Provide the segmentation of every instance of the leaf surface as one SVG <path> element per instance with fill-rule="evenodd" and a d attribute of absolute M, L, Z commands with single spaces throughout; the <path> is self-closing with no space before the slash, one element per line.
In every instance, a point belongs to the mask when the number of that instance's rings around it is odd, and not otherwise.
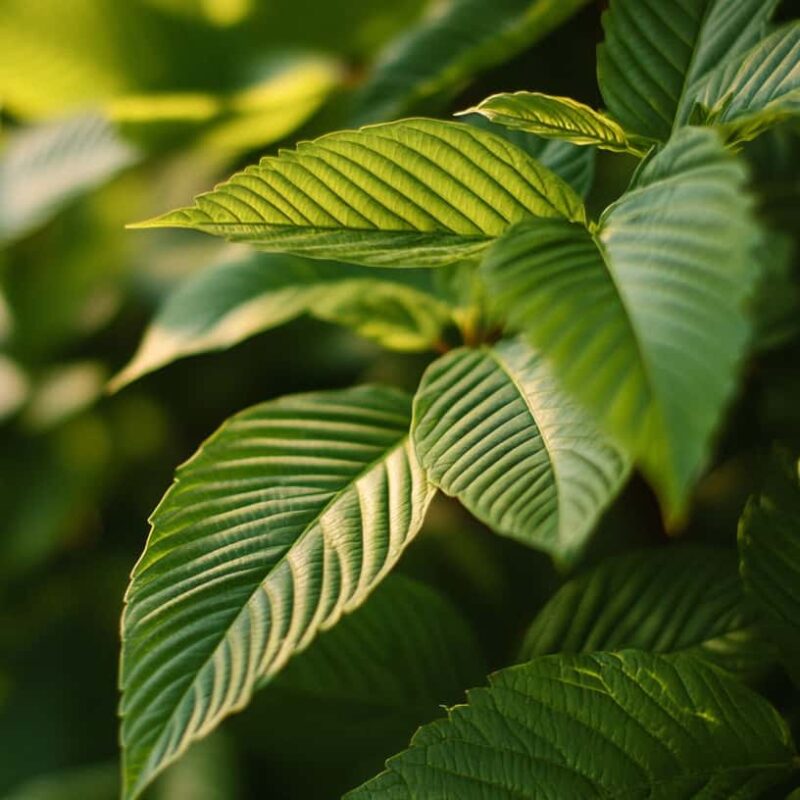
<path fill-rule="evenodd" d="M 598 52 L 598 80 L 607 109 L 626 129 L 648 138 L 667 141 L 677 120 L 684 120 L 692 105 L 697 85 L 709 72 L 723 62 L 745 52 L 762 38 L 769 18 L 777 4 L 777 0 L 684 0 L 668 4 L 661 0 L 612 0 L 610 8 L 603 17 L 605 39 Z"/>
<path fill-rule="evenodd" d="M 494 530 L 569 561 L 579 553 L 603 510 L 616 494 L 628 473 L 626 459 L 600 434 L 591 419 L 562 392 L 543 359 L 523 341 L 505 341 L 490 348 L 454 350 L 438 360 L 427 369 L 415 398 L 412 434 L 417 453 L 432 482 L 448 494 L 458 497 L 467 508 Z"/>
<path fill-rule="evenodd" d="M 648 142 L 640 137 L 632 137 L 614 120 L 608 116 L 568 97 L 561 97 L 532 92 L 518 92 L 493 95 L 464 113 L 479 113 L 494 122 L 512 129 L 522 130 L 542 136 L 565 140 L 577 145 L 590 145 L 614 152 L 628 152 L 641 157 L 649 147 Z"/>
<path fill-rule="evenodd" d="M 750 254 L 759 234 L 744 187 L 746 176 L 744 165 L 727 152 L 712 131 L 689 128 L 679 131 L 669 145 L 643 166 L 630 190 L 604 213 L 596 233 L 562 220 L 533 220 L 518 227 L 492 249 L 483 263 L 484 276 L 495 299 L 552 364 L 563 384 L 591 410 L 604 428 L 643 469 L 658 490 L 668 516 L 681 515 L 690 486 L 707 460 L 712 435 L 733 392 L 750 331 L 743 303 L 755 285 L 757 270 Z"/>
<path fill-rule="evenodd" d="M 193 207 L 182 209 L 135 227 L 170 227 L 191 228 L 253 245 L 263 250 L 355 262 L 371 266 L 437 266 L 475 257 L 514 223 L 529 216 L 584 219 L 586 213 L 577 194 L 565 182 L 502 138 L 460 123 L 418 119 L 335 133 L 264 159 L 198 199 Z"/>
<path fill-rule="evenodd" d="M 232 418 L 178 471 L 176 481 L 152 516 L 152 533 L 134 572 L 126 598 L 121 669 L 125 798 L 135 798 L 157 773 L 231 713 L 246 706 L 255 687 L 278 672 L 293 654 L 305 648 L 316 634 L 362 603 L 392 566 L 421 525 L 432 492 L 408 442 L 410 398 L 392 389 L 365 387 L 342 391 L 293 396 L 256 406 Z"/>
<path fill-rule="evenodd" d="M 347 795 L 348 800 L 407 800 L 424 797 L 445 800 L 519 800 L 525 798 L 625 797 L 658 800 L 688 800 L 701 797 L 735 797 L 747 800 L 762 797 L 765 790 L 781 782 L 791 770 L 794 750 L 787 727 L 776 711 L 761 697 L 704 662 L 687 655 L 664 657 L 630 650 L 617 654 L 602 653 L 543 657 L 493 674 L 488 687 L 469 691 L 468 704 L 450 709 L 448 718 L 420 728 L 406 751 L 387 761 L 387 771 Z"/>
<path fill-rule="evenodd" d="M 747 677 L 763 672 L 769 661 L 769 647 L 761 632 L 760 616 L 745 597 L 735 558 L 726 551 L 711 547 L 687 546 L 637 552 L 608 559 L 566 583 L 541 610 L 528 630 L 520 655 L 520 661 L 551 653 L 572 653 L 634 649 L 663 654 L 686 653 L 701 657 L 736 676 Z"/>

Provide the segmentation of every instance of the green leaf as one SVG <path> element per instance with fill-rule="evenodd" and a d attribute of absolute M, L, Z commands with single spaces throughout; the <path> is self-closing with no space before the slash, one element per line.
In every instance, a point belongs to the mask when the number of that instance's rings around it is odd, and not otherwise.
<path fill-rule="evenodd" d="M 490 348 L 454 350 L 432 364 L 425 373 L 414 402 L 413 440 L 420 460 L 431 481 L 448 494 L 458 497 L 471 512 L 498 532 L 547 551 L 566 561 L 576 558 L 602 512 L 618 491 L 628 472 L 625 458 L 599 434 L 591 420 L 559 388 L 545 362 L 523 341 L 505 341 Z"/>
<path fill-rule="evenodd" d="M 519 800 L 523 798 L 646 797 L 655 800 L 688 800 L 701 797 L 761 798 L 764 791 L 780 782 L 791 772 L 794 750 L 786 724 L 766 701 L 742 685 L 691 656 L 663 657 L 631 650 L 620 653 L 548 656 L 493 674 L 488 687 L 471 690 L 468 704 L 450 709 L 448 718 L 420 728 L 407 751 L 387 761 L 387 771 L 346 796 L 350 800 L 437 798 L 444 800 Z"/>
<path fill-rule="evenodd" d="M 582 220 L 586 213 L 578 196 L 565 182 L 500 137 L 457 123 L 418 119 L 335 133 L 264 159 L 198 199 L 193 207 L 182 209 L 134 227 L 169 227 L 190 228 L 258 246 L 261 250 L 356 262 L 371 266 L 438 266 L 476 256 L 514 223 L 531 215 Z"/>
<path fill-rule="evenodd" d="M 512 129 L 522 130 L 542 136 L 565 140 L 577 145 L 590 145 L 614 152 L 627 152 L 642 157 L 649 148 L 649 143 L 640 137 L 631 136 L 612 118 L 570 98 L 521 91 L 514 93 L 495 94 L 463 113 L 479 113 L 494 122 Z"/>
<path fill-rule="evenodd" d="M 754 138 L 780 122 L 800 115 L 800 23 L 796 22 L 782 27 L 739 58 L 727 60 L 711 73 L 698 90 L 696 100 L 704 110 L 702 115 L 707 123 L 722 127 L 729 139 L 735 142 L 747 141 Z"/>
<path fill-rule="evenodd" d="M 308 260 L 284 255 L 251 254 L 230 257 L 190 278 L 170 295 L 148 329 L 133 359 L 112 381 L 111 388 L 115 390 L 177 359 L 203 352 L 227 348 L 249 337 L 307 313 L 328 321 L 345 325 L 391 349 L 410 351 L 431 349 L 450 320 L 447 305 L 435 295 L 429 271 L 368 269 L 346 264 Z"/>
<path fill-rule="evenodd" d="M 552 171 L 572 186 L 579 195 L 586 197 L 593 184 L 595 161 L 595 150 L 591 148 L 581 147 L 562 140 L 545 138 L 517 129 L 511 129 L 492 122 L 485 116 L 475 113 L 464 112 L 463 120 L 471 125 L 487 130 L 506 139 Z"/>
<path fill-rule="evenodd" d="M 85 114 L 23 128 L 9 136 L 0 155 L 0 242 L 13 240 L 25 235 L 44 223 L 73 199 L 105 182 L 138 160 L 140 154 L 118 136 L 111 125 L 97 115 Z"/>
<path fill-rule="evenodd" d="M 667 141 L 677 121 L 684 121 L 693 104 L 698 83 L 719 64 L 742 54 L 762 38 L 768 20 L 777 4 L 777 0 L 687 0 L 668 4 L 662 0 L 612 0 L 609 11 L 603 17 L 605 40 L 598 52 L 598 79 L 607 110 L 628 130 L 648 138 Z"/>
<path fill-rule="evenodd" d="M 750 499 L 740 522 L 739 535 L 740 569 L 745 586 L 765 614 L 774 624 L 774 631 L 794 673 L 800 677 L 800 474 L 800 466 L 780 463 L 770 476 L 766 490 L 759 496 Z"/>
<path fill-rule="evenodd" d="M 640 170 L 629 192 L 606 210 L 595 233 L 561 220 L 533 220 L 516 228 L 487 255 L 483 268 L 489 290 L 517 328 L 522 328 L 550 362 L 563 384 L 595 414 L 601 425 L 637 461 L 658 490 L 668 517 L 682 513 L 692 483 L 706 462 L 713 433 L 735 388 L 739 365 L 751 330 L 743 306 L 758 274 L 750 254 L 759 234 L 744 189 L 747 171 L 710 130 L 686 128 Z"/>
<path fill-rule="evenodd" d="M 432 8 L 428 16 L 402 38 L 390 44 L 357 97 L 354 117 L 357 124 L 381 121 L 404 116 L 419 109 L 420 105 L 455 93 L 475 75 L 508 59 L 546 36 L 587 4 L 588 0 L 450 0 Z"/>
<path fill-rule="evenodd" d="M 749 677 L 762 673 L 769 664 L 769 648 L 760 632 L 760 616 L 745 598 L 735 557 L 721 549 L 696 546 L 682 546 L 632 553 L 608 559 L 566 583 L 541 610 L 527 632 L 519 660 L 528 660 L 536 656 L 559 652 L 572 653 L 634 649 L 664 654 L 686 653 L 701 657 L 735 675 Z"/>
<path fill-rule="evenodd" d="M 350 390 L 293 396 L 259 405 L 232 418 L 178 471 L 176 481 L 153 515 L 151 536 L 133 574 L 123 619 L 123 648 L 121 669 L 125 798 L 135 798 L 161 769 L 182 754 L 191 742 L 208 734 L 225 716 L 246 706 L 256 685 L 276 674 L 293 654 L 305 648 L 316 634 L 362 603 L 389 570 L 420 527 L 432 492 L 409 444 L 410 397 L 378 386 Z"/>

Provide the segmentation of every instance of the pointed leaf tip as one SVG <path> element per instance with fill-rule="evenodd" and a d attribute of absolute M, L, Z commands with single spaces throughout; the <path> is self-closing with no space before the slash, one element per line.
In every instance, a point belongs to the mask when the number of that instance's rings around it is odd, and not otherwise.
<path fill-rule="evenodd" d="M 180 209 L 144 220 L 126 224 L 126 230 L 139 230 L 159 228 L 181 228 L 190 227 L 190 223 L 186 209 Z"/>

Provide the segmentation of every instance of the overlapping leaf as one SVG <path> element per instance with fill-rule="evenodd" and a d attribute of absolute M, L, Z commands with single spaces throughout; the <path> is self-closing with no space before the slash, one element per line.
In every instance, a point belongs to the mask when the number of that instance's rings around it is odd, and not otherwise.
<path fill-rule="evenodd" d="M 628 130 L 653 139 L 668 140 L 676 119 L 685 120 L 693 104 L 698 83 L 713 69 L 726 60 L 740 55 L 758 42 L 764 34 L 767 22 L 778 0 L 688 0 L 678 3 L 666 3 L 662 0 L 612 0 L 609 11 L 604 15 L 605 40 L 598 53 L 598 78 L 605 103 L 610 113 Z"/>
<path fill-rule="evenodd" d="M 554 96 L 531 92 L 517 92 L 493 95 L 464 113 L 478 113 L 499 124 L 512 129 L 522 130 L 542 136 L 565 140 L 578 145 L 591 145 L 615 152 L 628 152 L 641 157 L 650 146 L 647 140 L 629 134 L 612 118 L 570 98 Z"/>
<path fill-rule="evenodd" d="M 490 348 L 455 350 L 433 363 L 425 373 L 414 402 L 413 440 L 419 457 L 431 480 L 448 494 L 458 497 L 474 514 L 497 531 L 567 560 L 577 556 L 601 513 L 617 492 L 628 471 L 624 457 L 600 434 L 590 418 L 561 391 L 544 361 L 523 341 L 507 341 Z"/>
<path fill-rule="evenodd" d="M 770 664 L 770 647 L 762 635 L 759 614 L 746 600 L 735 559 L 730 553 L 714 548 L 690 546 L 637 552 L 609 559 L 566 583 L 542 609 L 528 631 L 520 655 L 520 661 L 551 653 L 617 651 L 630 648 L 657 653 L 688 653 L 702 658 L 738 676 L 749 677 L 762 671 Z"/>
<path fill-rule="evenodd" d="M 583 220 L 585 212 L 578 196 L 566 183 L 505 140 L 476 128 L 456 123 L 418 119 L 331 134 L 262 160 L 196 200 L 195 205 L 142 224 L 141 227 L 176 227 L 191 228 L 257 246 L 264 250 L 355 262 L 373 266 L 436 266 L 476 256 L 515 222 L 531 215 Z"/>
<path fill-rule="evenodd" d="M 459 800 L 609 797 L 650 798 L 654 800 L 688 800 L 701 797 L 734 797 L 755 800 L 783 780 L 793 768 L 794 750 L 789 731 L 777 712 L 762 698 L 702 661 L 686 655 L 663 657 L 631 650 L 620 653 L 547 656 L 493 674 L 489 687 L 471 690 L 468 704 L 450 709 L 448 718 L 421 728 L 406 751 L 388 760 L 386 772 L 347 795 L 348 800 L 402 800 L 425 797 Z"/>
<path fill-rule="evenodd" d="M 428 271 L 367 269 L 340 263 L 307 260 L 285 255 L 252 254 L 248 256 L 229 258 L 191 278 L 171 294 L 147 331 L 135 356 L 113 381 L 112 388 L 118 388 L 179 358 L 207 351 L 227 348 L 255 334 L 277 326 L 299 315 L 307 313 L 329 321 L 346 325 L 390 348 L 409 351 L 430 349 L 449 322 L 449 311 L 443 300 L 437 297 Z"/>
<path fill-rule="evenodd" d="M 706 461 L 712 435 L 733 392 L 750 329 L 743 305 L 758 276 L 751 254 L 758 233 L 744 189 L 746 170 L 738 160 L 726 153 L 718 137 L 709 130 L 685 128 L 639 172 L 632 189 L 606 211 L 595 234 L 562 220 L 534 220 L 518 227 L 492 249 L 482 267 L 493 294 L 515 325 L 523 329 L 553 366 L 564 385 L 592 410 L 603 426 L 641 466 L 658 489 L 668 516 L 682 513 L 689 488 Z"/>
<path fill-rule="evenodd" d="M 357 124 L 381 121 L 404 116 L 418 109 L 418 105 L 457 90 L 474 75 L 509 58 L 521 50 L 534 44 L 560 25 L 586 4 L 587 0 L 450 0 L 445 4 L 439 4 L 417 27 L 412 29 L 400 40 L 391 44 L 358 96 L 355 117 Z"/>
<path fill-rule="evenodd" d="M 293 654 L 307 646 L 318 631 L 332 626 L 341 615 L 359 606 L 394 563 L 419 528 L 432 492 L 407 440 L 411 399 L 395 390 L 367 387 L 343 391 L 293 396 L 259 405 L 232 418 L 178 471 L 177 480 L 152 517 L 152 534 L 131 579 L 123 622 L 123 652 L 121 669 L 125 798 L 136 797 L 157 772 L 180 755 L 191 742 L 209 733 L 222 718 L 246 705 L 256 685 L 274 675 Z"/>
<path fill-rule="evenodd" d="M 137 151 L 118 136 L 111 125 L 98 115 L 86 114 L 35 125 L 11 135 L 0 154 L 0 242 L 20 237 L 44 222 L 72 199 L 106 181 L 139 159 Z"/>
<path fill-rule="evenodd" d="M 705 121 L 722 127 L 730 138 L 736 141 L 747 141 L 783 120 L 800 115 L 800 23 L 795 22 L 776 31 L 739 58 L 729 59 L 712 72 L 698 89 L 695 100 L 704 108 Z"/>

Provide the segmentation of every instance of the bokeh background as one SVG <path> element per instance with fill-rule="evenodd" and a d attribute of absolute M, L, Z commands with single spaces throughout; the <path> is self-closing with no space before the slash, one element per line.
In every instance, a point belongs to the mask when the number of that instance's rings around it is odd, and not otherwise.
<path fill-rule="evenodd" d="M 220 258 L 220 244 L 195 233 L 125 231 L 125 224 L 176 207 L 248 162 L 283 145 L 393 113 L 392 106 L 358 110 L 359 88 L 430 10 L 425 0 L 1 0 L 0 5 L 0 679 L 0 797 L 16 800 L 112 800 L 118 793 L 117 674 L 119 619 L 126 579 L 147 538 L 147 518 L 172 479 L 173 470 L 231 413 L 277 395 L 375 380 L 412 388 L 431 355 L 391 353 L 343 329 L 304 317 L 218 353 L 185 359 L 110 394 L 106 382 L 130 360 L 154 311 L 176 285 Z M 457 615 L 465 627 L 442 635 L 448 652 L 422 654 L 404 640 L 402 625 L 374 658 L 398 683 L 349 685 L 334 653 L 344 651 L 333 638 L 300 659 L 248 709 L 167 772 L 147 796 L 159 800 L 331 798 L 375 773 L 387 756 L 402 748 L 416 727 L 512 657 L 525 624 L 562 577 L 544 557 L 491 535 L 452 504 L 442 500 L 397 570 L 437 592 L 444 616 Z M 756 463 L 748 448 L 779 431 L 783 439 L 799 440 L 797 349 L 782 345 L 763 357 L 723 437 L 723 461 L 700 488 L 695 526 L 702 538 L 729 537 Z M 495 91 L 534 89 L 600 104 L 593 68 L 603 3 L 589 3 L 562 28 L 515 57 L 405 111 L 447 115 Z M 664 537 L 656 504 L 636 479 L 608 516 L 587 559 Z M 625 156 L 599 157 L 592 207 L 599 208 L 622 190 L 634 166 Z M 797 179 L 770 159 L 762 168 L 773 181 L 776 225 L 792 226 L 797 207 Z M 410 602 L 401 577 L 379 592 L 362 614 L 401 612 Z M 787 164 L 797 165 L 797 136 L 786 132 Z M 414 676 L 408 665 L 416 659 L 430 674 Z M 760 428 L 736 427 L 758 415 Z"/>

